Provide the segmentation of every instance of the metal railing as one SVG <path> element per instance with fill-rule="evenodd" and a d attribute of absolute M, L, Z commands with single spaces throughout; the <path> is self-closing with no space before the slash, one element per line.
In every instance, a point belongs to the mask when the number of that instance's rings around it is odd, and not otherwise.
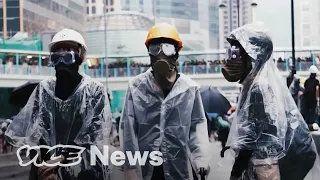
<path fill-rule="evenodd" d="M 12 65 L 0 64 L 0 74 L 15 75 L 34 75 L 49 76 L 54 75 L 54 68 L 45 66 L 40 67 L 36 65 Z M 207 64 L 203 65 L 179 65 L 179 72 L 190 75 L 199 74 L 210 74 L 221 73 L 222 64 Z M 146 71 L 150 67 L 128 67 L 130 68 L 123 67 L 118 68 L 107 68 L 109 69 L 108 73 L 108 77 L 128 77 L 135 76 L 142 73 Z M 106 77 L 106 67 L 90 68 L 86 65 L 83 65 L 80 71 L 92 77 L 100 78 L 101 77 Z M 298 62 L 297 71 L 308 71 L 309 67 L 314 63 L 310 62 Z M 284 72 L 289 71 L 290 68 L 287 62 L 280 63 L 276 63 L 279 70 Z"/>
<path fill-rule="evenodd" d="M 148 64 L 148 56 L 144 55 L 110 55 L 108 58 L 108 72 L 107 70 L 104 56 L 88 56 L 89 59 L 96 59 L 97 64 L 95 64 L 95 68 L 89 67 L 89 62 L 84 62 L 81 67 L 80 71 L 92 77 L 128 77 L 135 76 L 146 71 L 149 67 L 145 64 Z M 54 75 L 54 68 L 46 65 L 48 62 L 48 52 L 42 52 L 21 51 L 11 50 L 0 50 L 0 56 L 2 56 L 2 62 L 0 62 L 0 74 L 33 75 L 49 76 Z M 210 74 L 221 73 L 222 64 L 224 60 L 224 51 L 204 51 L 202 52 L 181 52 L 180 55 L 178 68 L 180 72 L 187 74 Z M 297 60 L 296 67 L 297 71 L 307 71 L 312 64 L 319 65 L 317 55 L 320 54 L 320 48 L 314 49 L 305 49 L 297 50 L 297 57 L 303 58 Z M 282 61 L 275 60 L 277 66 L 280 71 L 288 71 L 291 69 L 290 64 L 290 58 L 291 52 L 284 49 L 276 50 L 273 53 L 282 58 Z M 21 64 L 29 60 L 35 65 Z M 9 57 L 12 63 L 7 63 Z M 143 64 L 137 62 L 145 62 Z"/>

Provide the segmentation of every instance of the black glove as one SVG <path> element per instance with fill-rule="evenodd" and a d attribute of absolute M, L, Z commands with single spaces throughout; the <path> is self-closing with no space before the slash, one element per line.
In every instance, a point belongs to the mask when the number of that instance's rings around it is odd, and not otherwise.
<path fill-rule="evenodd" d="M 240 178 L 236 177 L 231 176 L 230 179 L 231 180 L 240 180 L 238 179 Z"/>
<path fill-rule="evenodd" d="M 243 172 L 247 169 L 252 153 L 252 151 L 250 150 L 240 150 L 238 157 L 236 159 L 232 169 L 231 176 L 237 178 L 241 177 Z"/>
<path fill-rule="evenodd" d="M 205 178 L 208 174 L 209 172 L 207 171 L 209 170 L 203 167 L 200 167 L 199 174 L 198 172 L 199 176 L 200 174 L 201 180 L 205 180 Z"/>
<path fill-rule="evenodd" d="M 97 173 L 95 171 L 91 170 L 82 170 L 78 175 L 78 180 L 88 180 L 88 179 L 92 180 L 96 180 L 97 178 Z"/>

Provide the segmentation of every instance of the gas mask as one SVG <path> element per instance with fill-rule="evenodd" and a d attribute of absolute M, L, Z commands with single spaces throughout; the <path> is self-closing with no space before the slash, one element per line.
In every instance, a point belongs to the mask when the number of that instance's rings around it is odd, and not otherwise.
<path fill-rule="evenodd" d="M 177 52 L 175 46 L 171 44 L 167 43 L 162 43 L 158 44 L 150 44 L 148 48 L 150 57 L 151 59 L 151 65 L 154 72 L 155 77 L 160 85 L 162 89 L 170 89 L 175 81 L 176 80 L 177 66 L 177 62 L 176 62 L 178 55 L 177 57 Z"/>
<path fill-rule="evenodd" d="M 245 56 L 243 55 L 246 53 L 241 52 L 240 48 L 235 47 L 237 46 L 231 46 L 233 47 L 227 49 L 227 51 L 226 55 L 227 61 L 226 63 L 222 69 L 222 73 L 227 81 L 232 82 L 236 82 L 240 80 L 242 82 L 247 74 L 249 69 L 251 70 L 251 64 L 247 62 L 247 60 Z"/>

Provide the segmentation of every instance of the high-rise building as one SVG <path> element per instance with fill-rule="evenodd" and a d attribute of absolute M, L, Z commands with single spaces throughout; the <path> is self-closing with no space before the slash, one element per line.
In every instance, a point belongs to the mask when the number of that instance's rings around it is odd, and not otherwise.
<path fill-rule="evenodd" d="M 209 43 L 210 49 L 219 49 L 219 43 L 220 39 L 219 38 L 219 0 L 210 0 L 208 16 L 209 30 Z"/>
<path fill-rule="evenodd" d="M 122 10 L 127 11 L 131 11 L 145 13 L 145 14 L 153 16 L 154 14 L 154 6 L 155 0 L 118 0 L 121 1 L 122 6 Z"/>
<path fill-rule="evenodd" d="M 220 39 L 219 44 L 220 49 L 224 49 L 228 44 L 229 43 L 225 40 L 227 36 L 228 36 L 230 32 L 238 27 L 252 22 L 253 20 L 253 14 L 252 9 L 253 11 L 251 4 L 252 4 L 252 0 L 222 0 L 221 3 L 225 6 L 220 6 L 219 19 L 220 32 L 219 39 Z"/>
<path fill-rule="evenodd" d="M 132 9 L 125 10 L 121 3 L 121 0 L 86 0 L 87 11 L 86 28 L 85 38 L 87 43 L 88 49 L 88 54 L 105 55 L 109 57 L 118 54 L 132 54 L 130 55 L 146 53 L 144 42 L 144 38 L 147 36 L 147 32 L 149 28 L 151 28 L 154 23 L 153 19 L 146 14 L 135 9 L 132 4 Z"/>
<path fill-rule="evenodd" d="M 2 31 L 2 35 L 5 37 L 10 37 L 19 32 L 37 33 L 48 32 L 55 32 L 60 29 L 66 27 L 81 31 L 83 30 L 85 17 L 84 11 L 85 3 L 77 0 L 71 0 L 67 1 L 63 0 L 50 0 L 46 1 L 40 0 L 0 0 L 0 16 L 2 20 L 2 23 L 0 23 L 0 27 Z"/>
<path fill-rule="evenodd" d="M 296 42 L 296 46 L 301 47 L 316 47 L 320 46 L 320 39 L 318 38 L 313 38 L 315 37 L 319 37 L 320 33 L 320 1 L 318 0 L 300 0 L 299 2 L 295 3 L 295 22 L 296 22 L 295 26 Z"/>
<path fill-rule="evenodd" d="M 105 15 L 103 14 L 106 13 L 113 12 L 117 11 L 120 11 L 122 7 L 121 6 L 121 0 L 86 0 L 86 13 L 88 17 Z M 88 21 L 92 20 L 89 17 Z"/>
<path fill-rule="evenodd" d="M 85 1 L 71 0 L 67 1 L 63 0 L 46 0 L 48 1 L 40 0 L 0 0 L 0 16 L 2 20 L 1 24 L 0 22 L 1 36 L 5 38 L 9 38 L 13 37 L 16 33 L 20 32 L 26 35 L 30 36 L 37 35 L 41 37 L 43 49 L 44 51 L 48 51 L 47 46 L 56 32 L 64 28 L 70 28 L 81 32 L 84 30 L 85 18 Z"/>
<path fill-rule="evenodd" d="M 210 4 L 210 0 L 122 0 L 122 4 L 123 10 L 137 11 L 142 12 L 150 16 L 155 18 L 155 23 L 164 22 L 170 23 L 176 27 L 181 35 L 185 43 L 191 48 L 195 50 L 201 50 L 210 48 L 210 33 L 213 33 L 213 31 L 209 31 L 211 17 L 209 17 Z"/>
<path fill-rule="evenodd" d="M 143 31 L 149 30 L 144 27 L 149 27 L 150 20 L 154 23 L 166 22 L 171 24 L 176 27 L 179 32 L 184 43 L 184 50 L 198 50 L 217 49 L 219 48 L 218 17 L 218 9 L 219 3 L 216 2 L 219 0 L 87 0 L 87 32 L 102 31 L 106 28 L 106 31 L 113 31 L 118 26 L 119 26 L 118 30 L 131 30 L 138 28 Z M 147 24 L 145 25 L 137 25 L 137 23 Z M 118 21 L 114 20 L 118 17 Z"/>

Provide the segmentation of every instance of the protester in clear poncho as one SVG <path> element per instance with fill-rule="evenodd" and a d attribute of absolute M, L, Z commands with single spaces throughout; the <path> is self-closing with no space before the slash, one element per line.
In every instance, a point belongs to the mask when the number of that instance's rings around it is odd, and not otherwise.
<path fill-rule="evenodd" d="M 161 23 L 151 28 L 146 41 L 146 45 L 148 49 L 152 67 L 146 72 L 134 78 L 129 84 L 122 116 L 120 124 L 120 142 L 122 150 L 131 152 L 138 151 L 142 153 L 145 151 L 162 151 L 163 164 L 159 166 L 153 166 L 150 157 L 145 165 L 139 164 L 133 165 L 126 164 L 125 169 L 128 179 L 141 180 L 191 180 L 196 178 L 200 175 L 204 176 L 208 175 L 210 156 L 208 153 L 209 142 L 207 132 L 207 124 L 199 90 L 199 86 L 189 78 L 181 73 L 178 73 L 176 64 L 182 44 L 176 29 L 170 25 L 165 23 Z"/>
<path fill-rule="evenodd" d="M 290 86 L 289 87 L 290 92 L 295 102 L 299 109 L 300 109 L 301 96 L 303 93 L 303 88 L 300 84 L 300 77 L 296 74 L 295 74 L 292 82 Z"/>
<path fill-rule="evenodd" d="M 237 153 L 231 174 L 231 179 L 260 180 L 314 180 L 319 179 L 320 173 L 319 160 L 316 151 L 315 144 L 301 115 L 283 79 L 272 60 L 273 45 L 271 40 L 261 26 L 257 25 L 247 25 L 234 30 L 228 38 L 231 47 L 228 52 L 229 56 L 228 60 L 222 71 L 224 76 L 228 81 L 241 83 L 243 87 L 232 124 L 228 139 L 227 146 L 222 152 L 222 156 L 226 148 L 230 148 Z"/>
<path fill-rule="evenodd" d="M 81 164 L 70 167 L 38 167 L 32 165 L 29 180 L 56 180 L 60 179 L 65 180 L 85 180 L 89 179 L 102 180 L 107 178 L 107 167 L 103 166 L 101 162 L 97 162 L 97 166 L 90 167 L 89 145 L 97 145 L 100 149 L 102 145 L 107 145 L 112 121 L 110 108 L 106 91 L 103 85 L 87 76 L 78 74 L 79 66 L 85 58 L 85 53 L 87 49 L 83 38 L 78 32 L 68 29 L 64 29 L 56 34 L 49 45 L 50 53 L 50 61 L 55 68 L 56 72 L 56 77 L 52 77 L 42 81 L 39 84 L 33 92 L 26 105 L 14 119 L 6 132 L 6 139 L 13 145 L 19 147 L 26 145 L 32 146 L 41 145 L 46 145 L 51 147 L 59 144 L 64 145 L 73 145 L 85 147 L 87 149 L 81 154 L 82 158 Z M 40 152 L 30 151 L 31 160 L 38 154 L 37 162 L 39 163 L 44 161 L 50 164 L 58 161 L 63 164 L 73 162 L 66 158 L 72 158 L 71 153 L 77 153 L 77 149 L 61 148 L 51 151 L 47 154 L 48 149 L 41 149 Z M 52 160 L 51 157 L 55 152 L 55 156 L 63 155 L 56 160 Z"/>

